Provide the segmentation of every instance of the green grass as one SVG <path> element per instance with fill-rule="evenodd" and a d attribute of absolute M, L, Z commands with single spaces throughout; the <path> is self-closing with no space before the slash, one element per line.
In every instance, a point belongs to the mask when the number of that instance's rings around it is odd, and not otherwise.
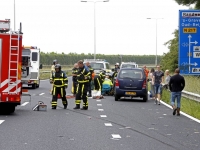
<path fill-rule="evenodd" d="M 181 100 L 181 111 L 185 113 L 194 117 L 195 118 L 200 119 L 200 103 L 193 100 L 187 99 L 189 98 L 182 97 Z M 166 90 L 163 90 L 162 95 L 162 99 L 161 97 L 162 101 L 163 101 L 168 104 L 171 105 L 170 100 L 170 92 Z M 150 91 L 150 84 L 148 84 L 148 88 Z"/>
<path fill-rule="evenodd" d="M 200 77 L 196 76 L 184 76 L 185 80 L 185 84 L 186 82 L 184 90 L 190 92 L 198 94 L 200 94 Z"/>
<path fill-rule="evenodd" d="M 51 66 L 46 66 L 41 69 L 40 70 L 40 79 L 42 80 L 51 78 L 50 77 L 50 72 Z M 63 69 L 62 70 L 66 72 L 68 77 L 69 76 L 71 75 L 71 71 L 73 67 L 74 66 L 65 66 L 61 68 Z"/>
<path fill-rule="evenodd" d="M 185 112 L 185 113 L 194 117 L 195 118 L 200 119 L 200 103 L 193 100 L 191 100 L 187 98 L 182 97 L 181 100 L 181 111 Z M 162 97 L 162 101 L 166 102 L 167 104 L 171 105 L 170 102 L 170 92 L 165 90 L 163 90 Z"/>

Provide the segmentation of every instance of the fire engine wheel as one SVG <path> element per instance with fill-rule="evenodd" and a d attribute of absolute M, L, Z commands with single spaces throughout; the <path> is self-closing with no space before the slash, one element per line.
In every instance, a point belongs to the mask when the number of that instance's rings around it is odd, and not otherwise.
<path fill-rule="evenodd" d="M 32 83 L 32 88 L 35 89 L 36 89 L 36 83 L 34 83 L 33 85 Z"/>
<path fill-rule="evenodd" d="M 4 105 L 1 104 L 0 107 L 0 114 L 9 114 L 14 113 L 15 109 L 15 105 L 6 105 L 8 104 Z"/>

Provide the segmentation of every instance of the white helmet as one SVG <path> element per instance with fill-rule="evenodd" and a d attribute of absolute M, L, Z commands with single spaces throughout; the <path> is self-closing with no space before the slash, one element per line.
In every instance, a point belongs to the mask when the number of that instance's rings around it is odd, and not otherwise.
<path fill-rule="evenodd" d="M 119 63 L 114 64 L 117 65 L 119 66 Z"/>

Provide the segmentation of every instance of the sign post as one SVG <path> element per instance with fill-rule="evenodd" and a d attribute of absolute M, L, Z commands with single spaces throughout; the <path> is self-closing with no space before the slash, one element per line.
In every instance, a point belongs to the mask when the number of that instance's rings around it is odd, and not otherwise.
<path fill-rule="evenodd" d="M 180 73 L 183 75 L 200 75 L 200 10 L 179 10 L 179 49 L 178 64 L 179 62 Z"/>

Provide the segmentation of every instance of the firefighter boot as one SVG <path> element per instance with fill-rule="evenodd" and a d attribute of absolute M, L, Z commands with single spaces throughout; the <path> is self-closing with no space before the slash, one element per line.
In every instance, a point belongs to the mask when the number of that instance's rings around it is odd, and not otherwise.
<path fill-rule="evenodd" d="M 64 105 L 64 109 L 67 109 L 67 105 Z"/>
<path fill-rule="evenodd" d="M 88 106 L 84 106 L 80 109 L 83 110 L 88 110 Z"/>
<path fill-rule="evenodd" d="M 180 116 L 180 108 L 177 107 L 177 116 Z"/>
<path fill-rule="evenodd" d="M 76 104 L 76 106 L 72 109 L 80 109 L 80 104 Z"/>
<path fill-rule="evenodd" d="M 52 109 L 56 109 L 56 106 L 52 106 Z"/>

